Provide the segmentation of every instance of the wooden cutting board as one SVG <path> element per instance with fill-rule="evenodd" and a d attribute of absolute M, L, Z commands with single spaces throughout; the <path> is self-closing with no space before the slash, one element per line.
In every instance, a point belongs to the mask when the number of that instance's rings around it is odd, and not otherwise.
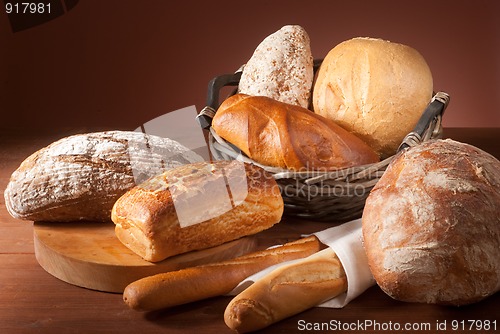
<path fill-rule="evenodd" d="M 114 224 L 110 223 L 81 222 L 67 223 L 56 223 L 34 222 L 34 246 L 36 258 L 39 263 L 47 272 L 64 281 L 78 286 L 101 291 L 121 293 L 128 284 L 138 279 L 158 273 L 177 270 L 187 267 L 229 259 L 262 248 L 254 238 L 247 237 L 212 248 L 199 251 L 195 251 L 172 257 L 160 262 L 152 263 L 144 260 L 126 247 L 117 239 L 114 233 Z"/>

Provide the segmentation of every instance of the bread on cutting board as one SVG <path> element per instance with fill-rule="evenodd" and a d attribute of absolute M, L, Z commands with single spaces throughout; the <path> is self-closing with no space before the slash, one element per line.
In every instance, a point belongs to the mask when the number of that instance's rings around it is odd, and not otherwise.
<path fill-rule="evenodd" d="M 117 237 L 125 245 L 146 260 L 155 262 L 180 253 L 212 247 L 245 236 L 253 234 L 269 228 L 280 221 L 283 213 L 284 204 L 276 181 L 265 171 L 257 166 L 237 161 L 215 161 L 185 165 L 165 172 L 146 181 L 130 190 L 118 199 L 113 207 L 112 216 Z"/>
<path fill-rule="evenodd" d="M 109 131 L 79 134 L 63 138 L 39 150 L 26 158 L 12 175 L 4 193 L 6 208 L 12 216 L 19 219 L 37 221 L 57 221 L 61 222 L 81 220 L 98 221 L 110 221 L 112 207 L 116 200 L 128 190 L 146 179 L 167 169 L 194 162 L 203 161 L 201 157 L 177 142 L 169 139 L 132 131 Z"/>

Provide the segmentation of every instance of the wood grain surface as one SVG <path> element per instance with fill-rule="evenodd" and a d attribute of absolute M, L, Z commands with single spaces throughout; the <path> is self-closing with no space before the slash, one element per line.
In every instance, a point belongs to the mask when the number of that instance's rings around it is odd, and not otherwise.
<path fill-rule="evenodd" d="M 190 304 L 154 312 L 142 313 L 129 309 L 122 300 L 121 294 L 96 291 L 65 283 L 45 271 L 38 263 L 35 256 L 33 238 L 34 224 L 12 219 L 5 209 L 3 196 L 0 196 L 0 296 L 0 334 L 33 333 L 190 333 L 197 332 L 222 334 L 232 332 L 224 325 L 223 314 L 230 297 L 219 297 Z M 500 292 L 479 303 L 459 308 L 397 302 L 386 295 L 375 285 L 342 309 L 314 308 L 280 322 L 265 329 L 260 333 L 302 333 L 315 324 L 339 325 L 344 324 L 355 326 L 352 330 L 339 331 L 346 333 L 394 333 L 399 331 L 383 331 L 374 326 L 409 325 L 421 328 L 403 332 L 408 333 L 494 333 L 500 331 Z M 2 195 L 11 172 L 33 151 L 63 136 L 87 129 L 70 129 L 65 131 L 38 133 L 16 133 L 8 130 L 0 131 L 0 190 Z M 257 243 L 267 244 L 292 240 L 299 234 L 312 232 L 329 227 L 329 224 L 301 220 L 285 217 L 282 222 L 269 230 L 259 234 Z M 475 145 L 500 158 L 500 129 L 445 129 L 445 136 Z M 496 321 L 496 330 L 476 330 L 468 328 L 472 320 Z M 445 330 L 437 330 L 438 324 L 446 325 Z M 325 330 L 312 332 L 335 332 L 330 327 Z M 424 330 L 424 326 L 430 326 L 431 330 Z M 460 326 L 454 331 L 453 324 Z"/>
<path fill-rule="evenodd" d="M 159 273 L 177 270 L 187 267 L 225 260 L 257 250 L 258 244 L 254 238 L 246 237 L 211 248 L 182 254 L 154 263 L 144 260 L 121 243 L 114 234 L 114 223 L 82 222 L 60 223 L 35 222 L 33 227 L 34 233 L 34 248 L 37 261 L 47 272 L 64 281 L 81 287 L 108 292 L 122 293 L 125 287 L 132 282 L 141 278 Z"/>

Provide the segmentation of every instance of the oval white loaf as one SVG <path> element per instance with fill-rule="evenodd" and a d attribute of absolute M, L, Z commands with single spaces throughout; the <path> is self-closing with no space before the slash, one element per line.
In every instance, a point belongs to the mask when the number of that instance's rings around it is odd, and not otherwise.
<path fill-rule="evenodd" d="M 126 191 L 150 177 L 161 173 L 165 170 L 193 162 L 204 161 L 201 157 L 175 141 L 138 132 L 124 131 L 110 131 L 74 135 L 63 138 L 41 149 L 25 159 L 11 177 L 4 194 L 6 207 L 12 216 L 19 219 L 38 221 L 73 221 L 77 220 L 110 221 L 112 205 Z"/>
<path fill-rule="evenodd" d="M 300 25 L 287 25 L 264 39 L 258 46 L 244 68 L 238 87 L 240 93 L 256 96 L 266 96 L 279 101 L 308 108 L 309 107 L 313 78 L 313 57 L 311 52 L 309 35 Z"/>
<path fill-rule="evenodd" d="M 492 156 L 470 145 L 450 140 L 440 140 L 427 142 L 403 152 L 395 158 L 368 197 L 363 214 L 363 237 L 370 268 L 377 283 L 388 295 L 399 300 L 413 302 L 460 305 L 476 302 L 500 290 L 500 162 Z"/>

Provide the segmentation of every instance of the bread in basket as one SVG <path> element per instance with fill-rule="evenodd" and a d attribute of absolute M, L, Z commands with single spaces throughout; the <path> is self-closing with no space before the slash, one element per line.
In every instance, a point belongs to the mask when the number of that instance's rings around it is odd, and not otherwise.
<path fill-rule="evenodd" d="M 219 93 L 224 86 L 237 86 L 244 66 L 236 72 L 216 77 L 210 81 L 208 90 L 207 105 L 199 114 L 197 118 L 202 128 L 207 129 L 209 145 L 213 160 L 230 160 L 234 159 L 258 165 L 273 175 L 279 185 L 285 204 L 285 215 L 320 221 L 341 222 L 357 218 L 361 216 L 367 196 L 384 172 L 397 153 L 385 158 L 379 162 L 327 171 L 315 170 L 303 170 L 297 171 L 263 165 L 254 161 L 244 154 L 236 147 L 219 136 L 211 126 L 211 122 L 219 106 Z M 398 152 L 427 140 L 440 137 L 442 133 L 442 127 L 441 123 L 442 115 L 449 102 L 449 95 L 443 92 L 437 92 L 433 97 L 413 130 L 404 138 L 399 147 Z M 322 60 L 315 60 L 315 69 L 319 68 Z"/>

